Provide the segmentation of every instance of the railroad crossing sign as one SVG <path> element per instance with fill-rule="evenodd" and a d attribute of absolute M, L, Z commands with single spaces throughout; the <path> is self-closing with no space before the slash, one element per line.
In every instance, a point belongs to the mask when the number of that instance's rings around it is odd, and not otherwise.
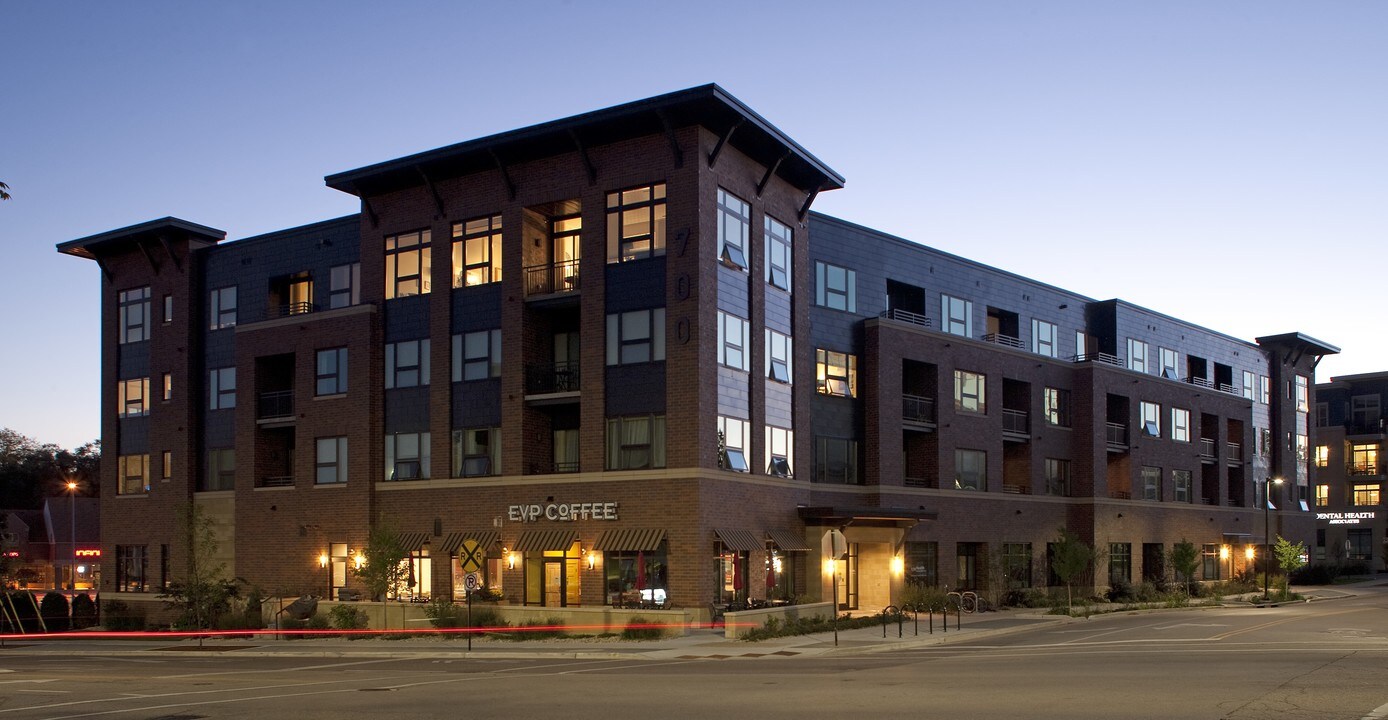
<path fill-rule="evenodd" d="M 467 592 L 471 593 L 476 591 L 481 588 L 481 578 L 479 572 L 468 572 L 464 578 L 464 585 Z"/>
<path fill-rule="evenodd" d="M 485 552 L 475 539 L 465 539 L 459 550 L 459 559 L 462 571 L 469 574 L 476 573 L 482 569 Z"/>

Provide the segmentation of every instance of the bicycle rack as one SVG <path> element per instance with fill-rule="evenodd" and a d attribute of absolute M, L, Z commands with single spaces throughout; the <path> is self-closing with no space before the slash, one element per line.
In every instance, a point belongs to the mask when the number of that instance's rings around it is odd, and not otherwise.
<path fill-rule="evenodd" d="M 902 627 L 904 620 L 904 607 L 900 607 L 893 605 L 889 605 L 882 611 L 883 625 L 883 638 L 887 638 L 887 626 L 892 616 L 894 615 L 898 624 L 898 637 L 902 638 Z"/>

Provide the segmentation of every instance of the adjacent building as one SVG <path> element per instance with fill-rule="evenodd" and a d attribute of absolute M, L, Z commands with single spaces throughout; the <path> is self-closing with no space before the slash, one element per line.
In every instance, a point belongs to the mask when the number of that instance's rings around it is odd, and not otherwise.
<path fill-rule="evenodd" d="M 272 593 L 355 597 L 362 589 L 351 572 L 373 526 L 395 529 L 410 554 L 397 598 L 462 597 L 469 582 L 491 587 L 509 603 L 558 607 L 656 603 L 701 610 L 745 600 L 829 598 L 820 540 L 829 528 L 844 531 L 849 551 L 836 561 L 841 604 L 872 611 L 892 602 L 906 581 L 994 591 L 1048 586 L 1047 546 L 1064 526 L 1101 550 L 1095 587 L 1167 575 L 1164 557 L 1182 539 L 1202 546 L 1202 578 L 1227 578 L 1266 534 L 1312 539 L 1310 427 L 1315 362 L 1338 349 L 1297 332 L 1243 341 L 1118 300 L 1095 300 L 809 210 L 818 193 L 843 187 L 839 174 L 724 90 L 711 84 L 327 176 L 327 185 L 360 198 L 360 214 L 231 242 L 218 230 L 171 217 L 63 243 L 59 251 L 95 260 L 102 270 L 103 597 L 147 598 L 178 576 L 183 556 L 174 531 L 179 507 L 196 502 L 218 519 L 225 561 L 236 575 Z"/>
<path fill-rule="evenodd" d="M 1317 475 L 1314 503 L 1317 521 L 1313 560 L 1335 563 L 1363 562 L 1372 570 L 1384 570 L 1384 558 L 1388 556 L 1388 521 L 1383 510 L 1382 494 L 1385 471 L 1380 455 L 1388 429 L 1384 414 L 1383 398 L 1388 389 L 1388 372 L 1335 377 L 1316 387 L 1314 464 Z"/>

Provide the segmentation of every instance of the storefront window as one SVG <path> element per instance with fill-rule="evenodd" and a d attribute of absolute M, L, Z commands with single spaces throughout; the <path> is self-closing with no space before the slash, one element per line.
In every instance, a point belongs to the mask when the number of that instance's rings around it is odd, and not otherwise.
<path fill-rule="evenodd" d="M 715 603 L 724 605 L 747 602 L 747 589 L 748 553 L 730 551 L 722 547 L 716 557 L 715 566 L 717 573 Z"/>
<path fill-rule="evenodd" d="M 400 578 L 391 594 L 399 601 L 426 601 L 430 598 L 432 581 L 432 564 L 429 557 L 428 547 L 408 553 L 407 557 L 401 561 L 401 569 Z"/>
<path fill-rule="evenodd" d="M 650 552 L 610 551 L 604 553 L 603 560 L 607 604 L 617 607 L 662 606 L 668 601 L 668 570 L 666 545 L 662 543 L 658 549 Z"/>
<path fill-rule="evenodd" d="M 768 600 L 775 600 L 792 601 L 796 595 L 798 561 L 803 559 L 804 553 L 792 553 L 773 548 L 768 551 L 764 564 L 766 576 L 766 594 Z"/>
<path fill-rule="evenodd" d="M 580 545 L 576 542 L 566 551 L 525 552 L 524 563 L 525 604 L 553 607 L 577 606 L 581 604 L 580 558 Z"/>
<path fill-rule="evenodd" d="M 483 561 L 481 570 L 482 590 L 473 598 L 477 600 L 499 600 L 503 596 L 502 575 L 502 559 L 498 557 L 489 557 Z M 450 558 L 452 585 L 452 598 L 456 601 L 466 601 L 467 595 L 465 584 L 466 573 L 462 571 L 461 559 L 456 554 Z"/>

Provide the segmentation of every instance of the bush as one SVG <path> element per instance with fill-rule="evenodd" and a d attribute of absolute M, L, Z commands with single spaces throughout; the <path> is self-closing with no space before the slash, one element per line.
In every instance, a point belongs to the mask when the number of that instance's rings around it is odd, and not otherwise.
<path fill-rule="evenodd" d="M 505 638 L 518 641 L 550 639 L 565 636 L 564 623 L 560 618 L 551 617 L 538 621 L 529 621 L 521 623 L 515 632 L 506 633 Z"/>
<path fill-rule="evenodd" d="M 88 628 L 97 624 L 96 606 L 91 597 L 85 592 L 74 597 L 71 604 L 71 621 L 72 629 L 77 630 Z"/>
<path fill-rule="evenodd" d="M 45 594 L 40 604 L 40 614 L 43 620 L 43 626 L 52 633 L 65 632 L 70 629 L 69 611 L 69 604 L 67 598 L 61 593 L 54 591 Z"/>
<path fill-rule="evenodd" d="M 1127 581 L 1119 579 L 1114 579 L 1104 598 L 1110 602 L 1117 603 L 1124 603 L 1135 601 L 1136 597 L 1132 584 Z"/>
<path fill-rule="evenodd" d="M 1333 583 L 1340 573 L 1340 566 L 1323 563 L 1315 563 L 1300 568 L 1289 575 L 1290 582 L 1299 585 L 1328 585 Z"/>
<path fill-rule="evenodd" d="M 333 627 L 343 630 L 359 630 L 368 628 L 368 618 L 366 612 L 359 608 L 348 605 L 337 605 L 330 610 L 331 623 Z"/>
<path fill-rule="evenodd" d="M 38 619 L 40 614 L 35 607 L 32 594 L 22 590 L 9 592 L 3 598 L 6 613 L 0 614 L 0 627 L 4 627 L 6 631 L 30 633 L 40 631 Z M 18 627 L 13 624 L 17 619 Z"/>
<path fill-rule="evenodd" d="M 504 628 L 509 626 L 509 623 L 503 618 L 498 610 L 490 606 L 479 607 L 475 606 L 472 611 L 470 627 L 479 628 Z"/>
<path fill-rule="evenodd" d="M 1368 575 L 1372 572 L 1368 561 L 1360 560 L 1352 560 L 1341 563 L 1340 570 L 1340 575 Z"/>
<path fill-rule="evenodd" d="M 146 629 L 147 625 L 144 608 L 135 608 L 119 600 L 110 600 L 103 602 L 101 616 L 102 624 L 107 630 L 118 631 L 137 631 Z"/>
<path fill-rule="evenodd" d="M 649 627 L 650 621 L 638 616 L 630 619 L 620 635 L 623 640 L 657 640 L 664 636 L 664 629 L 660 627 Z M 768 619 L 768 624 L 775 621 Z"/>
<path fill-rule="evenodd" d="M 457 604 L 446 598 L 435 598 L 424 606 L 424 612 L 434 628 L 457 628 L 462 627 L 466 624 L 467 612 L 466 607 Z"/>

